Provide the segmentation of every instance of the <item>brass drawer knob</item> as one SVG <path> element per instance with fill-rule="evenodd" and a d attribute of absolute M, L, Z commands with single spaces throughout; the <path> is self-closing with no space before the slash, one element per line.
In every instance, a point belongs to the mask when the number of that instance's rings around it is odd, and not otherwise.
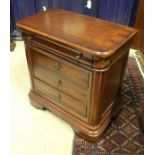
<path fill-rule="evenodd" d="M 59 78 L 57 81 L 56 79 L 56 83 L 58 86 L 62 85 L 62 82 Z"/>
<path fill-rule="evenodd" d="M 77 60 L 79 60 L 81 57 L 81 55 L 76 55 L 75 58 Z"/>
<path fill-rule="evenodd" d="M 57 97 L 60 101 L 61 97 L 61 94 L 59 93 L 58 92 Z"/>
<path fill-rule="evenodd" d="M 74 57 L 76 58 L 74 59 L 79 60 L 82 56 L 84 54 L 80 53 Z"/>
<path fill-rule="evenodd" d="M 58 70 L 62 67 L 60 63 L 56 62 L 54 67 L 57 71 Z"/>
<path fill-rule="evenodd" d="M 30 40 L 31 40 L 31 36 L 28 36 L 27 39 Z"/>

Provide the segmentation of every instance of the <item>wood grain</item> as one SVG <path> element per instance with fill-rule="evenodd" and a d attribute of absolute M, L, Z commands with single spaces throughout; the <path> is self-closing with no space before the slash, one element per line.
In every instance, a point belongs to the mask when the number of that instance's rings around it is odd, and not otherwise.
<path fill-rule="evenodd" d="M 116 51 L 123 44 L 128 41 L 128 39 L 134 36 L 136 32 L 136 30 L 135 29 L 124 26 L 103 20 L 97 19 L 76 13 L 73 13 L 68 11 L 55 8 L 56 9 L 52 9 L 45 12 L 41 12 L 33 16 L 30 16 L 23 19 L 17 22 L 17 26 L 21 28 L 23 30 L 33 33 L 35 33 L 43 37 L 47 38 L 51 40 L 54 40 L 77 49 L 82 50 L 91 55 L 101 57 L 108 57 Z"/>

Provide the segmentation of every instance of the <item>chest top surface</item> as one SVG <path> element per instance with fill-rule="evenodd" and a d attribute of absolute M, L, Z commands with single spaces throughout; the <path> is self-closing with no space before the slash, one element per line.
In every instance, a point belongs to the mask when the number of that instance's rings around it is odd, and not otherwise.
<path fill-rule="evenodd" d="M 55 8 L 45 12 L 41 12 L 34 15 L 33 16 L 29 16 L 17 22 L 17 26 L 24 31 L 32 33 L 46 38 L 54 41 L 58 41 L 59 42 L 77 49 L 82 50 L 86 53 L 92 55 L 92 56 L 103 57 L 103 58 L 113 53 L 121 46 L 134 36 L 136 34 L 136 30 L 132 28 L 114 23 L 104 20 L 102 20 L 94 18 L 80 14 Z"/>

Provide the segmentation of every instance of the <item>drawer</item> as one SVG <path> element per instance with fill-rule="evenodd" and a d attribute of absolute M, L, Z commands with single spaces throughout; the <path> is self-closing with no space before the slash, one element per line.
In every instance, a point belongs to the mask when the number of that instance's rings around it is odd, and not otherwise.
<path fill-rule="evenodd" d="M 38 45 L 36 46 L 46 50 L 49 50 L 49 52 L 60 55 L 63 55 L 68 57 L 72 59 L 73 60 L 86 64 L 90 66 L 92 66 L 92 62 L 93 62 L 92 56 L 84 54 L 83 52 L 77 50 L 63 44 L 64 43 L 59 43 L 54 41 L 48 40 L 44 38 L 44 39 L 38 36 L 38 37 L 31 35 L 26 37 L 25 36 L 26 42 L 28 42 L 30 44 L 32 43 L 34 45 Z"/>
<path fill-rule="evenodd" d="M 58 106 L 64 107 L 68 112 L 68 110 L 72 110 L 72 111 L 77 113 L 85 117 L 86 117 L 87 113 L 87 109 L 86 105 L 85 105 L 77 100 L 76 100 L 69 96 L 56 89 L 35 78 L 33 80 L 34 86 L 34 90 L 40 95 L 44 97 L 50 101 Z"/>
<path fill-rule="evenodd" d="M 90 96 L 91 78 L 91 72 L 87 70 L 69 63 L 61 59 L 52 57 L 52 58 L 45 55 L 32 50 L 31 51 L 31 55 L 32 59 L 34 76 L 43 81 L 47 83 L 55 88 L 60 90 L 85 103 L 88 103 L 89 101 Z M 57 65 L 58 63 L 58 67 Z"/>

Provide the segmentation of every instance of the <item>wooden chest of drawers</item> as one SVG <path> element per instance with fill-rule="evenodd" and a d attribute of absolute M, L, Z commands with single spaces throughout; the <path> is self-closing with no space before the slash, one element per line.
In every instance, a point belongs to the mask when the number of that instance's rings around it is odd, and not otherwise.
<path fill-rule="evenodd" d="M 27 17 L 17 22 L 17 26 L 21 29 L 25 43 L 26 53 L 31 80 L 32 88 L 29 94 L 31 104 L 39 108 L 45 108 L 50 110 L 71 124 L 76 132 L 79 135 L 87 140 L 94 141 L 100 137 L 112 118 L 120 108 L 121 102 L 119 102 L 122 78 L 124 73 L 127 61 L 129 48 L 136 33 L 135 29 L 116 24 L 110 22 L 97 19 L 71 12 L 58 9 L 53 9 L 48 11 L 39 13 L 33 16 Z"/>

